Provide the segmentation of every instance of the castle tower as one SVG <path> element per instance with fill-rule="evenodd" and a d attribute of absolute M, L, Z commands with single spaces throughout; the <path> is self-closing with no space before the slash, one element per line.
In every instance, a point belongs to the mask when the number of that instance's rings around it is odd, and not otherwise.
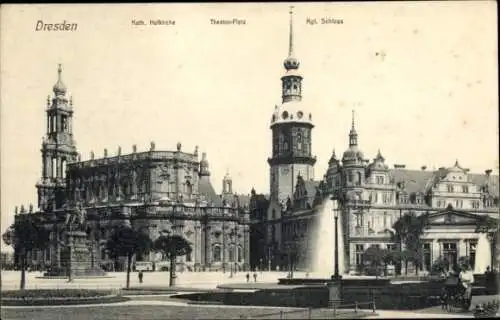
<path fill-rule="evenodd" d="M 293 198 L 293 189 L 296 183 L 297 176 L 301 176 L 306 180 L 312 180 L 314 176 L 313 167 L 317 159 L 311 155 L 311 133 L 313 126 L 311 113 L 307 112 L 307 108 L 302 102 L 302 77 L 298 71 L 300 63 L 294 56 L 293 35 L 293 13 L 290 9 L 290 28 L 288 57 L 284 60 L 285 74 L 281 77 L 282 85 L 282 105 L 276 106 L 271 119 L 272 141 L 272 156 L 268 160 L 271 175 L 270 188 L 271 200 L 279 203 L 286 201 L 288 197 Z"/>
<path fill-rule="evenodd" d="M 64 204 L 66 197 L 66 167 L 67 163 L 77 161 L 78 155 L 72 132 L 72 117 L 73 113 L 72 100 L 66 97 L 67 89 L 62 80 L 62 68 L 59 63 L 58 72 L 58 78 L 57 82 L 53 87 L 54 97 L 48 96 L 46 113 L 47 121 L 47 131 L 43 139 L 41 151 L 42 157 L 42 178 L 36 185 L 38 192 L 38 206 L 41 211 L 51 211 L 60 208 Z"/>
<path fill-rule="evenodd" d="M 272 156 L 267 160 L 270 167 L 270 202 L 267 214 L 267 220 L 270 221 L 267 232 L 267 240 L 270 251 L 282 250 L 281 227 L 279 222 L 288 198 L 293 199 L 294 188 L 297 182 L 297 177 L 301 176 L 304 180 L 314 180 L 314 165 L 317 159 L 312 156 L 311 133 L 313 127 L 312 116 L 307 107 L 302 100 L 302 82 L 303 78 L 299 72 L 300 61 L 295 57 L 294 48 L 293 19 L 292 7 L 290 11 L 289 43 L 288 56 L 284 61 L 285 74 L 281 77 L 282 87 L 281 93 L 282 99 L 281 104 L 276 106 L 272 115 L 270 127 L 272 134 Z"/>
<path fill-rule="evenodd" d="M 358 135 L 356 131 L 355 126 L 354 109 L 352 112 L 352 126 L 349 135 L 349 148 L 344 152 L 342 160 L 343 167 L 344 183 L 344 187 L 348 189 L 356 188 L 360 188 L 364 187 L 365 183 L 365 166 L 366 162 L 364 158 L 363 152 L 359 149 L 358 144 Z"/>

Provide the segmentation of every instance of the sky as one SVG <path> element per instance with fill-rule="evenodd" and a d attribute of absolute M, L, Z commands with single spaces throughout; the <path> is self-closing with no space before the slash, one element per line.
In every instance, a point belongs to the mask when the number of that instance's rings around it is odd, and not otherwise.
<path fill-rule="evenodd" d="M 35 184 L 41 176 L 41 142 L 46 130 L 45 102 L 57 79 L 57 63 L 63 66 L 62 78 L 74 103 L 73 133 L 83 160 L 88 159 L 92 150 L 101 158 L 105 147 L 112 156 L 121 145 L 123 154 L 131 152 L 134 143 L 140 152 L 147 150 L 152 140 L 158 150 L 175 150 L 178 141 L 184 151 L 194 151 L 195 146 L 207 153 L 213 186 L 220 191 L 224 174 L 230 171 L 235 192 L 246 194 L 254 187 L 257 192 L 269 193 L 269 167 L 266 161 L 271 152 L 270 120 L 275 105 L 281 103 L 281 77 L 284 73 L 283 61 L 288 54 L 289 10 L 287 3 L 218 4 L 155 4 L 3 5 L 0 14 L 1 233 L 12 223 L 14 207 L 37 202 Z M 359 145 L 366 157 L 373 159 L 379 148 L 389 165 L 404 164 L 410 169 L 449 167 L 458 159 L 460 165 L 478 173 L 491 168 L 498 174 L 498 118 L 497 7 L 495 1 L 427 2 L 352 3 L 294 3 L 294 51 L 301 64 L 304 109 L 312 113 L 314 123 L 312 149 L 318 160 L 315 166 L 316 179 L 323 177 L 333 148 L 339 156 L 348 146 L 348 134 L 351 124 L 351 110 L 355 110 Z M 77 30 L 72 32 L 34 31 L 38 20 L 48 23 L 78 23 Z M 175 20 L 175 25 L 135 26 L 131 21 L 143 19 L 147 24 L 150 19 Z M 246 20 L 244 25 L 212 25 L 209 19 Z M 327 18 L 342 20 L 342 24 L 307 24 L 308 19 Z"/>

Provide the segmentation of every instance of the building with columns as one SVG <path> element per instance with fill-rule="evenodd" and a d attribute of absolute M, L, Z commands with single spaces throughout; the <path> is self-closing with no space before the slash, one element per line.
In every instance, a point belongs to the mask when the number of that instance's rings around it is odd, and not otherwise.
<path fill-rule="evenodd" d="M 16 209 L 15 219 L 21 219 L 27 215 L 39 216 L 50 233 L 51 244 L 45 251 L 28 253 L 28 262 L 32 265 L 63 268 L 67 262 L 67 250 L 61 243 L 68 213 L 81 206 L 86 214 L 87 241 L 93 266 L 101 266 L 108 269 L 123 268 L 123 259 L 111 260 L 105 250 L 105 244 L 114 227 L 124 224 L 145 232 L 154 240 L 161 234 L 181 234 L 191 243 L 193 250 L 189 256 L 178 257 L 178 268 L 182 270 L 244 270 L 248 268 L 250 235 L 249 228 L 248 196 L 233 193 L 231 176 L 224 176 L 222 195 L 216 192 L 210 180 L 210 166 L 205 152 L 199 157 L 198 146 L 191 152 L 182 150 L 182 145 L 178 142 L 176 150 L 170 151 L 157 150 L 153 141 L 147 151 L 138 151 L 134 144 L 131 153 L 123 154 L 120 146 L 113 156 L 105 149 L 102 157 L 96 157 L 92 151 L 88 160 L 82 160 L 77 150 L 72 131 L 73 105 L 62 79 L 62 69 L 59 65 L 57 82 L 53 88 L 54 96 L 47 99 L 47 131 L 42 144 L 42 177 L 36 185 L 38 192 L 38 205 L 36 210 L 31 204 L 28 211 L 22 205 L 20 210 Z M 152 254 L 136 257 L 140 261 L 148 261 L 157 266 L 169 265 L 160 254 Z"/>
<path fill-rule="evenodd" d="M 316 159 L 312 154 L 312 137 L 313 119 L 307 104 L 302 101 L 302 77 L 299 71 L 300 62 L 294 55 L 293 19 L 290 11 L 289 55 L 284 61 L 285 73 L 281 78 L 282 86 L 282 104 L 275 106 L 271 119 L 272 153 L 268 161 L 270 168 L 270 194 L 267 201 L 258 201 L 267 196 L 253 193 L 250 202 L 250 213 L 252 221 L 253 245 L 265 242 L 265 249 L 253 251 L 255 255 L 253 263 L 268 266 L 273 269 L 288 269 L 292 259 L 298 269 L 309 269 L 315 242 L 318 235 L 316 231 L 322 204 L 327 198 L 335 198 L 342 204 L 338 210 L 343 233 L 344 270 L 354 272 L 363 264 L 362 255 L 370 245 L 395 251 L 399 244 L 393 242 L 394 224 L 403 215 L 411 212 L 429 215 L 429 224 L 423 232 L 423 269 L 429 269 L 438 258 L 446 258 L 452 267 L 463 256 L 474 257 L 480 235 L 478 228 L 487 216 L 495 219 L 499 219 L 499 176 L 491 174 L 493 170 L 485 170 L 484 174 L 475 174 L 460 165 L 458 160 L 451 166 L 430 170 L 424 166 L 417 170 L 408 169 L 403 165 L 396 165 L 390 169 L 380 150 L 371 161 L 361 150 L 353 111 L 352 124 L 347 141 L 348 146 L 339 159 L 333 150 L 326 172 L 321 179 L 314 179 L 314 168 Z M 500 243 L 498 232 L 489 234 L 492 255 L 490 264 L 499 266 L 500 253 L 495 243 Z M 265 235 L 265 240 L 259 242 L 258 235 Z M 264 208 L 268 214 L 261 215 Z"/>

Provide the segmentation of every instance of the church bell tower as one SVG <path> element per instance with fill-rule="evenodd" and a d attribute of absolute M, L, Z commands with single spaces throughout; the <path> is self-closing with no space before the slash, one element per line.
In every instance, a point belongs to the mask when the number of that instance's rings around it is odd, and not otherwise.
<path fill-rule="evenodd" d="M 67 89 L 62 80 L 62 68 L 59 63 L 58 70 L 58 78 L 57 82 L 53 87 L 53 97 L 48 96 L 46 114 L 47 124 L 46 133 L 43 139 L 41 151 L 42 157 L 42 178 L 36 185 L 38 192 L 38 206 L 41 211 L 49 212 L 62 207 L 67 197 L 66 190 L 66 167 L 67 163 L 77 161 L 79 157 L 73 137 L 72 128 L 72 117 L 73 113 L 72 100 L 67 98 Z"/>

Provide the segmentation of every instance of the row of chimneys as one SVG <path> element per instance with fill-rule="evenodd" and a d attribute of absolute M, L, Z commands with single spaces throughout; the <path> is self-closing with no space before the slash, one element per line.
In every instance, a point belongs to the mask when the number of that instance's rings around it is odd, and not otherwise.
<path fill-rule="evenodd" d="M 150 147 L 149 151 L 155 151 L 155 144 L 153 141 L 150 143 Z M 178 142 L 177 145 L 177 151 L 180 152 L 182 146 L 180 142 Z M 132 152 L 135 153 L 137 152 L 137 146 L 134 144 L 132 147 Z M 108 150 L 106 147 L 104 150 L 104 158 L 108 157 Z M 90 159 L 93 160 L 95 156 L 94 152 L 92 150 L 90 153 Z M 198 156 L 198 146 L 196 146 L 194 152 L 194 156 Z M 118 149 L 117 155 L 120 156 L 121 154 L 121 146 L 119 146 Z"/>
<path fill-rule="evenodd" d="M 397 169 L 403 169 L 407 166 L 403 164 L 394 164 L 394 168 Z M 485 170 L 485 174 L 488 176 L 490 176 L 492 172 L 492 169 L 487 169 L 489 170 Z M 421 170 L 424 171 L 428 168 L 425 165 L 421 167 Z M 437 170 L 441 171 L 446 169 L 445 167 L 441 167 Z M 468 172 L 471 170 L 467 168 L 463 170 L 466 172 Z"/>

